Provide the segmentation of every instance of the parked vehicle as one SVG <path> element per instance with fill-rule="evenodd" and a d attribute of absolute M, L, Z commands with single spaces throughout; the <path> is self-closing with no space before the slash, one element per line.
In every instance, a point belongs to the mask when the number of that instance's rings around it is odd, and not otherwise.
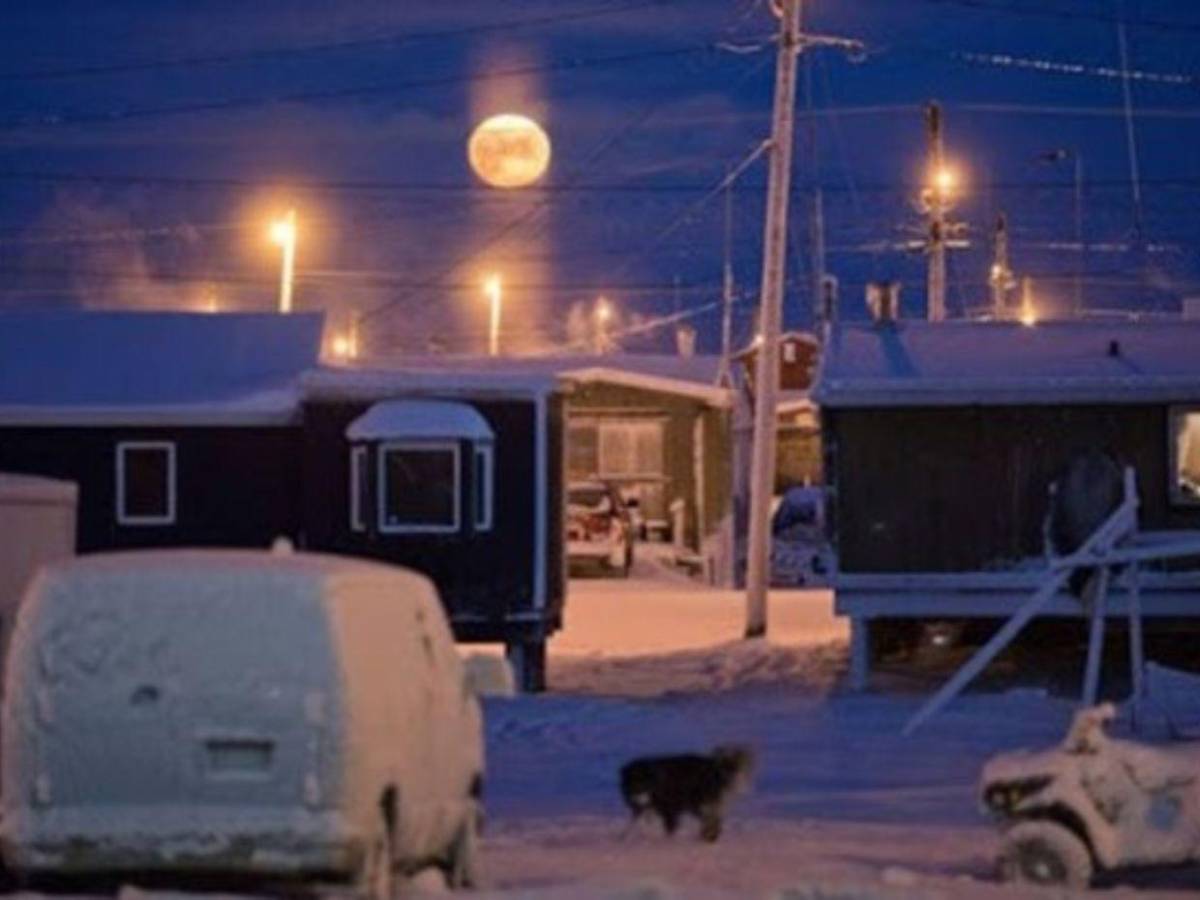
<path fill-rule="evenodd" d="M 574 482 L 568 488 L 567 536 L 568 540 L 568 560 L 570 564 L 597 563 L 606 570 L 628 577 L 633 561 L 633 527 L 628 509 L 618 490 L 612 485 L 602 482 Z"/>
<path fill-rule="evenodd" d="M 1109 737 L 1103 728 L 1116 714 L 1109 704 L 1079 712 L 1064 743 L 1047 751 L 1005 753 L 990 760 L 983 770 L 980 790 L 983 804 L 998 820 L 1006 832 L 999 860 L 1000 875 L 1007 880 L 1045 885 L 1087 886 L 1096 870 L 1200 863 L 1200 743 L 1158 747 Z"/>
<path fill-rule="evenodd" d="M 0 842 L 7 865 L 21 874 L 116 874 L 132 872 L 193 872 L 352 881 L 372 897 L 390 896 L 394 876 L 437 864 L 459 887 L 473 882 L 483 763 L 480 710 L 464 676 L 436 591 L 426 577 L 402 568 L 344 558 L 283 552 L 194 550 L 91 555 L 45 568 L 31 584 L 19 613 L 8 662 L 3 724 Z"/>

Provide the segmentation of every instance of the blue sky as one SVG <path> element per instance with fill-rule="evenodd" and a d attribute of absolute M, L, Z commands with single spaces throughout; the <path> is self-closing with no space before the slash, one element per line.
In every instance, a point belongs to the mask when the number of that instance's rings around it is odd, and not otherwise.
<path fill-rule="evenodd" d="M 270 308 L 276 261 L 262 234 L 273 211 L 294 204 L 301 215 L 299 303 L 341 320 L 356 309 L 373 348 L 406 351 L 482 348 L 486 315 L 477 286 L 485 271 L 502 271 L 510 285 L 505 314 L 507 344 L 522 350 L 564 343 L 583 306 L 603 292 L 620 306 L 624 323 L 712 306 L 720 284 L 722 206 L 698 201 L 767 135 L 772 75 L 771 16 L 756 0 L 478 0 L 187 2 L 51 2 L 6 5 L 0 15 L 0 249 L 3 304 L 197 308 L 213 295 L 224 308 Z M 1088 243 L 1129 244 L 1134 220 L 1120 80 L 1104 70 L 1117 66 L 1117 0 L 816 0 L 808 5 L 808 29 L 863 40 L 865 59 L 823 48 L 807 57 L 798 136 L 789 322 L 804 325 L 812 312 L 807 279 L 811 187 L 824 188 L 830 268 L 842 280 L 845 315 L 860 316 L 863 281 L 901 279 L 906 314 L 918 314 L 923 300 L 923 259 L 891 248 L 916 221 L 913 187 L 923 173 L 922 104 L 935 97 L 946 106 L 948 154 L 963 170 L 967 190 L 955 213 L 972 227 L 976 248 L 952 255 L 950 310 L 985 304 L 989 222 L 1003 209 L 1012 223 L 1014 269 L 1031 275 L 1047 307 L 1069 295 L 1074 256 L 1052 244 L 1072 240 L 1070 164 L 1039 165 L 1037 155 L 1054 148 L 1078 149 L 1084 161 Z M 1156 252 L 1089 252 L 1087 305 L 1168 310 L 1197 284 L 1195 202 L 1200 195 L 1200 4 L 1125 0 L 1132 69 L 1144 74 L 1133 89 L 1145 236 Z M 556 152 L 544 189 L 504 195 L 478 185 L 465 162 L 465 137 L 483 114 L 510 110 L 532 113 L 546 124 Z M 764 165 L 750 168 L 736 194 L 735 264 L 740 288 L 739 334 L 746 337 L 759 276 Z M 713 310 L 694 316 L 704 349 L 716 349 L 719 316 Z M 632 350 L 666 346 L 670 331 L 656 328 L 624 341 Z M 1084 75 L 1030 69 L 1045 62 L 1083 65 Z"/>

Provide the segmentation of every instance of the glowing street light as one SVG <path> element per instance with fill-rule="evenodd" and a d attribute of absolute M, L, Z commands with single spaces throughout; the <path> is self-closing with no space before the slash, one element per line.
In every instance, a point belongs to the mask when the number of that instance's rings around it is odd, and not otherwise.
<path fill-rule="evenodd" d="M 602 354 L 608 352 L 611 347 L 608 329 L 614 315 L 613 305 L 606 297 L 602 296 L 597 299 L 594 311 L 595 327 L 595 352 Z"/>
<path fill-rule="evenodd" d="M 279 313 L 290 313 L 292 309 L 292 300 L 297 233 L 296 214 L 295 209 L 289 209 L 283 217 L 274 221 L 271 225 L 269 235 L 272 242 L 281 248 L 281 269 L 279 299 Z"/>
<path fill-rule="evenodd" d="M 1021 324 L 1027 327 L 1031 327 L 1037 324 L 1038 318 L 1034 302 L 1032 286 L 1032 279 L 1027 276 L 1022 279 L 1022 303 L 1019 318 Z"/>
<path fill-rule="evenodd" d="M 484 291 L 490 304 L 489 349 L 489 355 L 494 357 L 499 355 L 502 296 L 502 283 L 500 275 L 496 274 L 487 278 L 484 284 Z"/>
<path fill-rule="evenodd" d="M 948 167 L 941 167 L 934 172 L 932 178 L 932 186 L 943 203 L 950 199 L 957 191 L 959 187 L 959 178 L 957 172 Z"/>

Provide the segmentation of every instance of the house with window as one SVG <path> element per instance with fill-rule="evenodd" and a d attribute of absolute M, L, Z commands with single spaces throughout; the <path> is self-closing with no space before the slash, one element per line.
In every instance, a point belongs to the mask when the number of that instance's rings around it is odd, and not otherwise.
<path fill-rule="evenodd" d="M 1007 322 L 882 322 L 835 326 L 825 349 L 814 397 L 820 408 L 827 463 L 828 519 L 837 559 L 836 609 L 853 621 L 855 680 L 865 683 L 874 631 L 898 620 L 1006 618 L 1026 599 L 1045 569 L 1043 535 L 1048 486 L 1073 455 L 1091 449 L 1105 450 L 1136 473 L 1141 529 L 1152 532 L 1200 528 L 1200 322 L 1046 322 L 1031 326 Z M 1149 622 L 1200 618 L 1200 581 L 1196 572 L 1176 569 L 1145 573 L 1141 605 Z M 1054 608 L 1057 615 L 1080 615 L 1080 606 L 1064 596 Z"/>
<path fill-rule="evenodd" d="M 559 381 L 548 375 L 474 377 L 468 372 L 322 367 L 319 360 L 323 323 L 318 315 L 68 312 L 0 315 L 0 471 L 48 476 L 78 484 L 77 551 L 181 546 L 268 547 L 280 535 L 307 550 L 371 557 L 412 567 L 435 581 L 458 640 L 506 643 L 526 687 L 537 688 L 544 677 L 544 642 L 561 623 L 565 586 L 562 523 L 564 413 Z"/>
<path fill-rule="evenodd" d="M 719 385 L 719 357 L 657 354 L 615 353 L 598 355 L 575 354 L 520 357 L 435 356 L 402 358 L 388 363 L 386 368 L 433 380 L 472 379 L 479 385 L 551 380 L 559 385 L 564 397 L 566 481 L 603 481 L 616 485 L 625 497 L 635 502 L 651 537 L 669 538 L 676 544 L 679 561 L 701 572 L 716 583 L 731 583 L 734 571 L 733 506 L 735 471 L 732 424 L 737 392 Z"/>
<path fill-rule="evenodd" d="M 813 334 L 801 331 L 788 331 L 780 335 L 779 344 L 780 391 L 778 405 L 776 481 L 776 494 L 791 487 L 818 485 L 822 480 L 822 455 L 820 425 L 817 409 L 810 396 L 820 355 L 820 343 Z M 747 394 L 749 411 L 754 399 L 760 341 L 756 340 L 733 357 L 739 364 L 742 384 Z M 738 423 L 739 439 L 748 444 L 752 431 L 752 418 L 748 415 Z"/>

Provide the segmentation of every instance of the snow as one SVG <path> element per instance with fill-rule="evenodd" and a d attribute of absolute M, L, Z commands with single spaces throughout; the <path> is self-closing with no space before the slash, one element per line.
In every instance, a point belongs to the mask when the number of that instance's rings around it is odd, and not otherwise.
<path fill-rule="evenodd" d="M 373 397 L 384 391 L 424 392 L 428 393 L 539 394 L 555 390 L 564 383 L 609 383 L 686 396 L 721 408 L 732 404 L 732 392 L 715 386 L 720 358 L 710 356 L 686 357 L 656 354 L 627 353 L 606 355 L 505 356 L 501 357 L 454 355 L 373 358 L 360 365 L 325 368 L 305 375 L 304 384 L 306 395 L 316 398 L 339 397 Z"/>
<path fill-rule="evenodd" d="M 45 504 L 75 506 L 78 498 L 78 486 L 72 482 L 22 474 L 0 473 L 0 504 L 32 505 Z"/>
<path fill-rule="evenodd" d="M 901 728 L 925 697 L 897 688 L 881 694 L 848 694 L 840 687 L 847 647 L 844 626 L 833 614 L 827 591 L 772 591 L 770 640 L 741 642 L 742 594 L 705 587 L 659 568 L 641 554 L 632 579 L 576 579 L 570 585 L 565 630 L 550 642 L 549 694 L 486 702 L 489 768 L 484 868 L 496 897 L 716 897 L 877 898 L 1045 896 L 995 883 L 994 867 L 1000 834 L 978 809 L 977 784 L 983 764 L 1000 750 L 1058 745 L 1072 720 L 1073 703 L 1030 690 L 967 695 L 922 733 L 902 738 Z M 616 787 L 617 768 L 634 755 L 692 750 L 738 742 L 754 745 L 760 758 L 756 786 L 732 806 L 721 841 L 711 846 L 696 840 L 694 823 L 673 840 L 647 826 L 625 841 L 619 839 L 628 819 Z M 1190 896 L 1200 885 L 1194 872 L 1120 881 L 1155 890 L 1155 897 Z"/>
<path fill-rule="evenodd" d="M 1193 351 L 1200 339 L 1200 322 L 1045 322 L 1030 327 L 1019 323 L 954 321 L 942 323 L 907 321 L 890 324 L 841 324 L 834 330 L 821 362 L 814 398 L 823 407 L 940 405 L 1096 402 L 1192 400 L 1200 395 L 1200 357 Z"/>
<path fill-rule="evenodd" d="M 298 398 L 292 385 L 302 372 L 318 362 L 323 319 L 320 315 L 226 314 L 56 311 L 0 314 L 0 421 L 11 424 L 50 424 L 58 422 L 123 423 L 186 421 L 221 421 L 222 412 L 229 411 L 234 423 L 282 419 L 294 412 Z"/>
<path fill-rule="evenodd" d="M 478 707 L 463 687 L 462 669 L 430 582 L 416 573 L 366 562 L 300 554 L 217 551 L 157 551 L 90 556 L 49 567 L 35 580 L 19 616 L 9 661 L 3 724 L 2 840 L 25 868 L 95 865 L 118 868 L 168 866 L 180 856 L 213 868 L 232 867 L 258 871 L 345 870 L 381 823 L 379 801 L 389 784 L 420 785 L 416 797 L 401 796 L 399 853 L 423 859 L 446 848 L 468 808 L 468 788 L 482 764 Z M 419 731 L 407 724 L 422 715 Z"/>
<path fill-rule="evenodd" d="M 495 434 L 484 418 L 475 408 L 463 403 L 429 400 L 397 400 L 376 403 L 347 427 L 346 436 L 349 441 L 385 440 L 412 437 L 439 439 L 462 439 L 478 441 L 492 441 Z"/>

